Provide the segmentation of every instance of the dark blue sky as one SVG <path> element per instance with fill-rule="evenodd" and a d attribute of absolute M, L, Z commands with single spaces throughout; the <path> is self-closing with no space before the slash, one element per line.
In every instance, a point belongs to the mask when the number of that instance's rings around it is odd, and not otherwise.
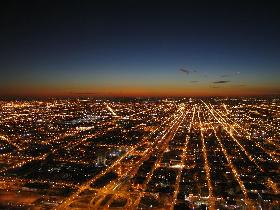
<path fill-rule="evenodd" d="M 89 3 L 92 1 L 46 1 L 11 1 L 10 5 L 5 5 L 1 8 L 0 67 L 1 74 L 0 85 L 1 95 L 42 94 L 66 94 L 91 93 L 102 95 L 221 95 L 221 92 L 228 95 L 241 94 L 275 94 L 280 92 L 279 80 L 280 76 L 280 18 L 278 7 L 265 1 L 261 3 L 243 3 L 235 1 L 231 3 L 204 3 L 208 1 L 187 1 L 190 3 L 152 3 L 138 1 L 142 3 L 122 2 Z M 190 69 L 192 73 L 186 74 L 178 69 Z"/>

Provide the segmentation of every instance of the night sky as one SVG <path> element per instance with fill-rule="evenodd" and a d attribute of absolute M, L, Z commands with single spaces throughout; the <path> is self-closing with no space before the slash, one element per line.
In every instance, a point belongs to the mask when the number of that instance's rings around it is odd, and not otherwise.
<path fill-rule="evenodd" d="M 223 96 L 246 95 L 280 94 L 280 8 L 275 4 L 262 1 L 264 3 L 229 1 L 206 3 L 210 1 L 184 1 L 189 4 L 173 1 L 154 1 L 150 3 L 143 1 L 99 1 L 105 3 L 100 4 L 95 1 L 50 1 L 39 0 L 35 1 L 6 1 L 10 4 L 1 3 L 0 20 L 0 95 L 34 96 Z"/>

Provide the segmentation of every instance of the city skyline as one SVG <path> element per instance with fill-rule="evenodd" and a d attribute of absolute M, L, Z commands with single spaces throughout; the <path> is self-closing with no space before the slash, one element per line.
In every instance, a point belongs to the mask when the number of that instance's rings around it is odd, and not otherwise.
<path fill-rule="evenodd" d="M 191 209 L 204 210 L 222 209 L 227 210 L 238 209 L 253 210 L 262 209 L 267 210 L 279 208 L 279 163 L 280 97 L 253 97 L 223 98 L 219 97 L 199 98 L 189 98 L 132 98 L 124 100 L 120 98 L 91 98 L 12 100 L 0 100 L 0 111 L 2 115 L 0 123 L 0 209 L 48 209 L 61 210 L 88 209 L 127 210 L 138 209 L 187 210 Z"/>
<path fill-rule="evenodd" d="M 153 3 L 143 2 L 139 3 L 125 2 L 92 3 L 75 1 L 59 2 L 46 1 L 24 3 L 17 2 L 2 6 L 1 18 L 2 32 L 0 55 L 0 96 L 9 96 L 140 96 L 235 96 L 280 95 L 280 63 L 279 58 L 280 34 L 278 6 L 268 3 L 232 2 L 224 3 L 216 1 L 208 3 L 202 1 L 185 3 L 178 2 L 170 3 L 165 2 Z"/>

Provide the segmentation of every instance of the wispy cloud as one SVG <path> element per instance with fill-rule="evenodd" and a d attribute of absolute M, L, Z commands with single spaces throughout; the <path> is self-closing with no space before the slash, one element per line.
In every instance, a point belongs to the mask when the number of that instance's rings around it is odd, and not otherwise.
<path fill-rule="evenodd" d="M 228 76 L 230 75 L 225 74 L 220 76 L 222 78 L 230 77 Z"/>
<path fill-rule="evenodd" d="M 193 71 L 183 68 L 180 68 L 179 71 L 180 71 L 187 74 L 187 75 L 191 72 Z"/>
<path fill-rule="evenodd" d="M 196 70 L 192 70 L 185 68 L 181 68 L 178 70 L 188 75 L 191 73 L 193 73 L 198 72 Z"/>
<path fill-rule="evenodd" d="M 218 80 L 220 81 L 215 81 L 212 83 L 216 84 L 220 84 L 229 83 L 231 81 L 227 80 Z"/>
<path fill-rule="evenodd" d="M 198 83 L 200 81 L 197 81 L 193 80 L 195 81 L 190 81 L 190 83 Z"/>

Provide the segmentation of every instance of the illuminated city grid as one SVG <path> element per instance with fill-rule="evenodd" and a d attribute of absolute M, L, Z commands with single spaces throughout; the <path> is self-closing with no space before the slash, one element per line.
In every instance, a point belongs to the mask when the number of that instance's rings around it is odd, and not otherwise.
<path fill-rule="evenodd" d="M 280 98 L 179 98 L 73 99 L 60 99 L 17 101 L 0 101 L 1 114 L 0 129 L 0 207 L 4 209 L 208 209 L 278 209 L 280 204 L 279 184 L 280 176 L 279 166 L 280 154 Z"/>

